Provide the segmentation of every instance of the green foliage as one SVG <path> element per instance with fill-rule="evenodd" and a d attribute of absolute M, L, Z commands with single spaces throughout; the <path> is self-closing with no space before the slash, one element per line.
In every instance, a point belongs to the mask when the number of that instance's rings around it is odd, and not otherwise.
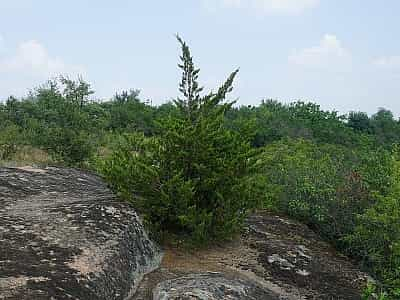
<path fill-rule="evenodd" d="M 369 282 L 363 292 L 362 296 L 362 300 L 388 300 L 390 299 L 386 292 L 379 290 L 375 284 L 370 283 Z"/>
<path fill-rule="evenodd" d="M 350 245 L 351 253 L 362 261 L 378 278 L 382 280 L 384 287 L 390 290 L 393 295 L 400 297 L 400 205 L 398 195 L 386 197 L 379 197 L 377 204 L 359 216 L 357 225 L 353 233 L 346 238 Z"/>
<path fill-rule="evenodd" d="M 265 147 L 259 161 L 263 166 L 265 178 L 269 185 L 270 194 L 265 199 L 265 206 L 285 213 L 309 225 L 343 251 L 359 260 L 363 267 L 372 272 L 379 281 L 379 289 L 395 300 L 399 297 L 400 273 L 400 163 L 397 152 L 393 154 L 382 149 L 375 150 L 367 147 L 352 149 L 335 145 L 319 144 L 304 140 L 284 140 Z"/>
<path fill-rule="evenodd" d="M 306 223 L 341 250 L 355 258 L 377 278 L 377 284 L 368 297 L 399 298 L 399 185 L 398 156 L 395 145 L 400 143 L 400 123 L 389 110 L 381 109 L 371 117 L 362 112 L 350 112 L 346 117 L 335 111 L 326 111 L 314 103 L 298 101 L 287 105 L 274 100 L 266 100 L 257 106 L 235 106 L 233 102 L 225 102 L 226 95 L 230 92 L 237 71 L 233 72 L 222 86 L 214 93 L 205 94 L 198 82 L 199 71 L 195 66 L 188 46 L 178 37 L 182 50 L 181 60 L 182 78 L 179 88 L 183 98 L 157 106 L 150 105 L 151 100 L 141 101 L 138 90 L 124 91 L 105 101 L 94 101 L 90 85 L 81 78 L 74 80 L 64 77 L 57 78 L 34 90 L 25 98 L 10 97 L 0 104 L 0 160 L 7 165 L 13 159 L 21 162 L 57 163 L 83 167 L 92 167 L 97 164 L 111 184 L 125 198 L 131 200 L 144 215 L 148 223 L 159 232 L 166 231 L 187 235 L 197 242 L 227 237 L 239 227 L 247 209 L 259 206 L 285 213 Z"/>
<path fill-rule="evenodd" d="M 41 146 L 48 151 L 49 154 L 57 161 L 61 161 L 69 165 L 76 165 L 81 163 L 90 158 L 94 150 L 94 149 L 89 132 L 76 130 L 66 127 L 67 128 L 57 127 L 46 128 L 42 137 L 41 136 L 42 142 Z"/>
<path fill-rule="evenodd" d="M 154 109 L 139 100 L 139 90 L 132 90 L 128 92 L 126 90 L 119 94 L 117 93 L 112 101 L 104 103 L 103 106 L 110 114 L 107 129 L 117 132 L 132 132 L 137 131 L 145 133 L 147 135 L 151 135 L 154 131 L 154 124 L 152 120 L 154 117 Z"/>
<path fill-rule="evenodd" d="M 394 143 L 398 143 L 400 135 L 400 127 L 399 122 L 395 121 L 391 111 L 384 109 L 380 109 L 377 113 L 372 116 L 371 120 L 371 124 L 372 130 L 379 144 L 383 144 L 390 145 Z"/>
<path fill-rule="evenodd" d="M 21 130 L 18 126 L 11 124 L 9 124 L 4 126 L 4 127 L 0 129 L 0 160 L 10 160 L 17 151 L 20 146 L 22 145 L 23 141 Z"/>
<path fill-rule="evenodd" d="M 321 143 L 327 143 L 355 147 L 373 143 L 373 138 L 365 133 L 357 131 L 344 122 L 346 117 L 341 115 L 334 111 L 323 111 L 318 104 L 308 103 L 299 101 L 286 105 L 274 100 L 266 100 L 256 107 L 251 107 L 243 106 L 234 110 L 229 113 L 230 127 L 237 129 L 238 120 L 254 120 L 257 128 L 253 141 L 253 145 L 257 147 L 264 146 L 272 142 L 287 138 L 292 138 L 296 139 L 301 138 Z"/>
<path fill-rule="evenodd" d="M 136 135 L 127 140 L 104 164 L 101 169 L 106 178 L 122 195 L 131 199 L 144 214 L 147 222 L 158 231 L 165 230 L 190 236 L 191 240 L 199 243 L 228 237 L 239 228 L 248 208 L 252 207 L 254 200 L 249 197 L 253 189 L 249 189 L 249 166 L 251 162 L 250 145 L 247 139 L 228 129 L 224 125 L 226 111 L 234 104 L 223 102 L 226 96 L 232 89 L 232 83 L 238 71 L 233 72 L 217 92 L 201 96 L 202 89 L 197 82 L 199 70 L 195 68 L 189 49 L 185 43 L 178 37 L 182 49 L 181 64 L 179 65 L 183 72 L 180 90 L 184 98 L 174 101 L 179 113 L 168 117 L 159 123 L 161 135 L 156 138 L 146 138 L 142 135 Z"/>
<path fill-rule="evenodd" d="M 313 143 L 305 140 L 287 140 L 275 143 L 265 148 L 261 157 L 265 175 L 271 191 L 275 191 L 266 200 L 266 206 L 275 208 L 303 221 L 316 229 L 327 238 L 333 241 L 337 241 L 355 225 L 355 214 L 360 213 L 372 202 L 371 198 L 362 179 L 362 175 L 352 169 L 357 162 L 357 157 L 355 153 L 343 147 Z"/>
<path fill-rule="evenodd" d="M 80 164 L 89 158 L 93 151 L 92 137 L 89 133 L 90 128 L 94 125 L 93 120 L 84 108 L 87 104 L 87 98 L 91 93 L 90 86 L 81 79 L 76 82 L 62 77 L 59 81 L 52 81 L 36 90 L 31 96 L 40 111 L 42 117 L 35 120 L 27 120 L 28 128 L 35 129 L 32 135 L 32 143 L 40 148 L 45 150 L 56 160 L 61 161 L 69 165 L 73 165 Z"/>
<path fill-rule="evenodd" d="M 62 94 L 66 101 L 82 109 L 89 101 L 89 96 L 94 93 L 90 88 L 90 84 L 85 81 L 80 77 L 75 81 L 63 76 L 60 76 L 59 81 L 63 86 Z"/>
<path fill-rule="evenodd" d="M 377 200 L 375 204 L 363 213 L 358 216 L 357 224 L 353 232 L 346 237 L 352 255 L 358 257 L 363 263 L 369 269 L 381 280 L 384 288 L 390 291 L 390 295 L 394 297 L 400 298 L 400 162 L 396 153 L 392 160 L 393 172 L 391 177 L 392 181 L 388 195 L 384 196 L 378 193 L 375 195 Z"/>
<path fill-rule="evenodd" d="M 370 133 L 371 131 L 371 122 L 367 114 L 363 112 L 350 112 L 348 116 L 348 126 L 352 128 L 357 131 L 361 132 Z"/>

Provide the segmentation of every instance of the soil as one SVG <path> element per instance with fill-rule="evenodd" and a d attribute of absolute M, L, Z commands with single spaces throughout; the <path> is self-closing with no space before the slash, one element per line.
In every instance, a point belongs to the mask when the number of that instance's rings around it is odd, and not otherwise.
<path fill-rule="evenodd" d="M 260 286 L 279 295 L 281 299 L 361 299 L 361 291 L 368 279 L 367 274 L 363 273 L 346 257 L 337 253 L 331 246 L 324 242 L 311 230 L 307 226 L 284 217 L 265 212 L 258 212 L 249 217 L 244 231 L 235 239 L 222 245 L 216 245 L 200 250 L 190 250 L 169 245 L 164 247 L 164 257 L 159 269 L 145 276 L 138 289 L 133 299 L 152 299 L 152 291 L 160 282 L 192 274 L 198 274 L 208 272 L 218 272 L 223 274 L 228 278 L 240 278 L 246 280 L 251 280 Z"/>

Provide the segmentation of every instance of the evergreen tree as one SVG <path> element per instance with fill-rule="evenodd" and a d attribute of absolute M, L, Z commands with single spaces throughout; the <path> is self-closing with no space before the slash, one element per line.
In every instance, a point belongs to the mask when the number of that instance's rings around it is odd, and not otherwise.
<path fill-rule="evenodd" d="M 225 115 L 234 102 L 225 102 L 226 95 L 232 90 L 232 85 L 238 70 L 234 71 L 217 91 L 201 96 L 202 89 L 198 83 L 199 69 L 195 68 L 189 47 L 177 36 L 182 49 L 181 64 L 178 65 L 182 70 L 182 80 L 179 87 L 183 97 L 176 100 L 175 104 L 180 113 L 169 117 L 160 123 L 161 138 L 146 139 L 137 136 L 126 147 L 122 147 L 105 165 L 103 169 L 108 179 L 125 195 L 129 197 L 133 196 L 133 200 L 137 207 L 141 209 L 149 223 L 158 229 L 189 234 L 194 241 L 201 242 L 214 238 L 227 238 L 238 229 L 248 208 L 252 206 L 248 176 L 251 159 L 249 137 L 241 136 L 225 127 Z"/>

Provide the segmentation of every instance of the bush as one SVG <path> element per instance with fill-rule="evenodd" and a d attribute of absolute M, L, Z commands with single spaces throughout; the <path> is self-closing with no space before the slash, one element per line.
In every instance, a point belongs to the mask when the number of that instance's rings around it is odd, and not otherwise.
<path fill-rule="evenodd" d="M 22 143 L 22 138 L 21 129 L 17 127 L 19 126 L 13 125 L 6 125 L 6 126 L 0 129 L 0 160 L 10 160 L 17 151 L 19 147 Z"/>
<path fill-rule="evenodd" d="M 64 163 L 68 165 L 81 165 L 90 158 L 94 151 L 94 134 L 89 134 L 89 130 L 97 125 L 98 121 L 95 117 L 89 114 L 87 97 L 92 93 L 89 85 L 81 79 L 74 81 L 61 77 L 59 80 L 51 81 L 46 85 L 38 88 L 32 96 L 38 118 L 33 118 L 25 120 L 27 128 L 30 132 L 31 143 L 35 146 L 44 150 L 56 161 Z"/>
<path fill-rule="evenodd" d="M 349 234 L 346 239 L 349 244 L 349 250 L 354 256 L 358 257 L 365 267 L 366 267 L 380 280 L 383 285 L 384 289 L 390 290 L 393 296 L 400 297 L 400 208 L 399 195 L 386 197 L 378 197 L 378 203 L 359 216 L 357 225 L 353 233 Z"/>
<path fill-rule="evenodd" d="M 367 267 L 381 282 L 382 288 L 389 291 L 392 297 L 396 299 L 400 298 L 400 161 L 394 156 L 392 162 L 393 167 L 391 187 L 389 194 L 385 196 L 376 193 L 376 204 L 357 217 L 357 225 L 352 233 L 348 234 L 345 239 L 348 243 L 348 250 L 351 255 L 358 257 L 365 267 Z"/>
<path fill-rule="evenodd" d="M 265 147 L 259 161 L 264 167 L 264 174 L 272 192 L 265 199 L 265 207 L 276 209 L 304 222 L 317 231 L 341 250 L 360 261 L 361 265 L 372 273 L 378 280 L 377 291 L 382 291 L 382 295 L 388 294 L 389 299 L 398 299 L 400 294 L 400 161 L 396 151 L 392 156 L 389 151 L 364 148 L 353 150 L 335 145 L 319 144 L 302 140 L 284 140 Z"/>
<path fill-rule="evenodd" d="M 369 282 L 365 288 L 364 288 L 362 296 L 362 300 L 389 300 L 389 298 L 388 294 L 384 291 L 380 289 L 375 285 L 377 284 L 370 283 Z"/>
<path fill-rule="evenodd" d="M 199 69 L 195 70 L 189 48 L 178 36 L 182 49 L 182 62 L 180 66 L 183 71 L 182 81 L 179 88 L 185 99 L 178 99 L 174 104 L 181 113 L 172 115 L 160 122 L 160 138 L 145 138 L 142 134 L 132 137 L 102 165 L 101 169 L 106 178 L 117 191 L 126 198 L 130 199 L 144 215 L 146 221 L 156 230 L 188 235 L 195 242 L 202 243 L 214 239 L 226 238 L 233 234 L 240 226 L 248 208 L 253 206 L 254 200 L 249 197 L 252 190 L 249 186 L 249 168 L 252 161 L 249 141 L 251 137 L 246 137 L 227 129 L 224 125 L 226 113 L 234 103 L 224 103 L 225 95 L 232 90 L 232 83 L 238 71 L 233 72 L 216 93 L 210 93 L 204 96 L 199 96 L 202 89 L 198 85 L 197 80 Z"/>
<path fill-rule="evenodd" d="M 53 128 L 48 128 L 45 132 L 44 140 L 41 147 L 45 149 L 55 161 L 59 161 L 71 166 L 80 165 L 85 161 L 90 158 L 94 151 L 94 147 L 91 135 L 85 131 L 81 131 L 68 128 L 55 127 Z"/>
<path fill-rule="evenodd" d="M 269 145 L 264 148 L 260 160 L 264 170 L 265 179 L 269 186 L 269 190 L 273 191 L 265 201 L 265 207 L 272 207 L 302 221 L 318 231 L 324 237 L 341 246 L 343 241 L 339 240 L 354 229 L 356 216 L 372 205 L 374 201 L 368 188 L 373 185 L 373 181 L 369 186 L 364 178 L 373 167 L 359 166 L 364 162 L 358 153 L 344 147 L 324 144 L 316 144 L 310 141 L 300 140 L 286 140 Z M 385 175 L 375 172 L 375 178 L 386 178 Z M 387 170 L 382 167 L 383 172 Z"/>

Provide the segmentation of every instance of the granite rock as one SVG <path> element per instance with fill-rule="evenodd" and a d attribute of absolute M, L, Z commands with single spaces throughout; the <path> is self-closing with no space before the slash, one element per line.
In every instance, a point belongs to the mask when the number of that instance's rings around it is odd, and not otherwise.
<path fill-rule="evenodd" d="M 137 215 L 130 205 L 117 199 L 100 178 L 90 173 L 73 169 L 65 169 L 50 167 L 40 169 L 26 168 L 0 168 L 0 299 L 16 300 L 33 299 L 37 300 L 44 299 L 127 299 L 134 293 L 143 276 L 158 267 L 161 260 L 161 251 L 148 237 Z"/>

